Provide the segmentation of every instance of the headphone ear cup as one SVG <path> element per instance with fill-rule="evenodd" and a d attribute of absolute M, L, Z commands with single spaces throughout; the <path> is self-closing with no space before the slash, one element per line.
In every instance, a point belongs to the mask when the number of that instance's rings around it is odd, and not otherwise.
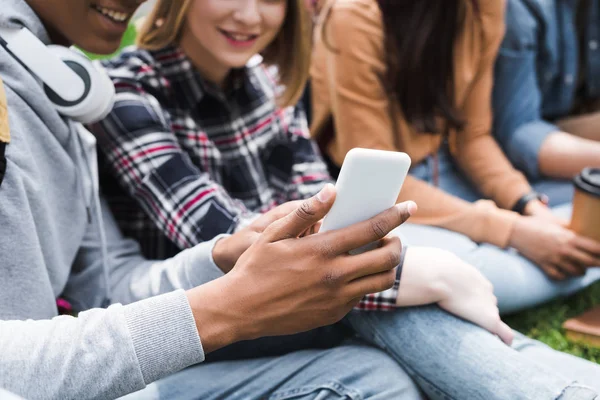
<path fill-rule="evenodd" d="M 107 116 L 113 107 L 115 92 L 114 86 L 107 73 L 99 65 L 97 66 L 84 55 L 80 53 L 61 46 L 49 45 L 48 48 L 57 56 L 82 79 L 85 85 L 84 94 L 77 100 L 70 102 L 66 102 L 49 89 L 45 88 L 48 96 L 55 106 L 60 114 L 67 116 L 76 121 L 86 124 L 97 122 Z"/>
<path fill-rule="evenodd" d="M 98 122 L 106 117 L 113 109 L 115 98 L 115 87 L 107 72 L 102 67 L 98 61 L 95 61 L 91 63 L 95 73 L 92 76 L 92 87 L 90 93 L 90 97 L 94 98 L 94 106 L 86 110 L 80 121 L 86 124 Z"/>

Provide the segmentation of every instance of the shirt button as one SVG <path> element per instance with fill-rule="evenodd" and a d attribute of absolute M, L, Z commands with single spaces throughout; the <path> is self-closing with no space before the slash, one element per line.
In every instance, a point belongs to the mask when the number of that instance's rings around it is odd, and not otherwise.
<path fill-rule="evenodd" d="M 595 40 L 590 40 L 588 44 L 590 49 L 593 51 L 597 50 L 598 48 L 598 42 Z"/>
<path fill-rule="evenodd" d="M 567 74 L 566 76 L 565 74 L 564 80 L 565 84 L 570 85 L 574 82 L 574 78 L 573 75 L 569 74 Z"/>

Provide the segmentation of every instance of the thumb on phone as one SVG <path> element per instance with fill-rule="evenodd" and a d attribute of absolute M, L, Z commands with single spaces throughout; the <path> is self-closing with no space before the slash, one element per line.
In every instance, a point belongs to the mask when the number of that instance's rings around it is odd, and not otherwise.
<path fill-rule="evenodd" d="M 294 210 L 286 216 L 270 225 L 264 232 L 262 240 L 272 242 L 297 237 L 322 219 L 330 210 L 335 200 L 336 191 L 332 184 L 327 184 L 318 194 L 304 201 Z"/>

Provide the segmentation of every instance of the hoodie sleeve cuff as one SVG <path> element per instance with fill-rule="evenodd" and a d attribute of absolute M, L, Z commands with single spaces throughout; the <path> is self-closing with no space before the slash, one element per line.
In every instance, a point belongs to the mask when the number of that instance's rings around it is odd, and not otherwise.
<path fill-rule="evenodd" d="M 197 363 L 204 361 L 205 356 L 190 306 L 183 289 L 163 295 L 154 297 L 128 305 L 124 307 L 124 315 L 133 343 L 144 381 L 147 384 Z"/>

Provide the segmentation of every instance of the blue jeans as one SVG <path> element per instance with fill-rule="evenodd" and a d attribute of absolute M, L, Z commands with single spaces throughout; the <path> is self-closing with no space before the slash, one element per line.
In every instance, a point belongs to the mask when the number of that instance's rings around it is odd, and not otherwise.
<path fill-rule="evenodd" d="M 259 399 L 270 400 L 386 400 L 390 399 L 407 400 L 424 399 L 414 383 L 399 365 L 382 351 L 353 338 L 331 349 L 310 349 L 293 352 L 272 357 L 202 363 L 151 384 L 146 389 L 124 397 L 128 400 L 149 400 L 160 399 L 189 400 L 193 399 L 204 400 L 222 399 L 241 400 Z M 277 346 L 278 338 L 272 338 L 273 346 Z M 252 342 L 247 342 L 247 346 L 252 346 Z"/>
<path fill-rule="evenodd" d="M 535 306 L 559 296 L 570 295 L 586 287 L 600 278 L 600 268 L 589 269 L 585 276 L 573 278 L 563 281 L 554 281 L 549 278 L 533 263 L 512 249 L 505 250 L 489 244 L 477 244 L 464 235 L 444 229 L 429 226 L 412 224 L 405 224 L 396 230 L 405 245 L 438 247 L 452 252 L 479 269 L 492 282 L 501 314 L 511 313 Z M 476 201 L 482 197 L 455 167 L 447 151 L 442 150 L 438 153 L 439 171 L 438 187 L 451 194 L 469 201 Z M 570 217 L 571 209 L 570 199 L 573 193 L 572 184 L 564 181 L 547 181 L 538 183 L 551 195 L 556 204 L 564 204 L 553 209 L 556 213 L 566 218 Z M 411 168 L 411 174 L 419 179 L 432 183 L 433 167 L 431 158 Z"/>
<path fill-rule="evenodd" d="M 346 318 L 357 334 L 369 343 L 383 350 L 399 363 L 431 399 L 566 399 L 570 398 L 595 399 L 600 390 L 600 366 L 580 358 L 553 350 L 545 345 L 515 332 L 516 337 L 511 348 L 503 344 L 497 337 L 470 323 L 459 319 L 443 311 L 438 306 L 425 306 L 399 309 L 391 312 L 376 312 L 354 311 Z"/>
<path fill-rule="evenodd" d="M 125 397 L 129 400 L 150 399 L 284 399 L 304 400 L 347 399 L 420 399 L 424 397 L 417 389 L 417 383 L 430 399 L 516 399 L 562 399 L 594 399 L 600 388 L 590 389 L 590 385 L 598 385 L 600 366 L 576 357 L 554 351 L 540 343 L 520 336 L 512 349 L 481 328 L 450 315 L 435 306 L 399 309 L 389 312 L 351 312 L 344 321 L 358 337 L 347 339 L 340 344 L 329 349 L 296 350 L 288 338 L 264 338 L 271 343 L 270 353 L 282 355 L 261 358 L 208 362 L 187 369 L 150 385 L 146 389 Z M 248 357 L 258 356 L 264 343 L 256 347 L 252 341 L 241 344 L 248 349 L 241 351 Z M 240 347 L 225 348 L 221 359 L 234 358 Z M 309 347 L 311 340 L 299 338 Z M 332 340 L 321 337 L 318 344 Z M 320 335 L 329 335 L 331 331 L 321 331 Z"/>

